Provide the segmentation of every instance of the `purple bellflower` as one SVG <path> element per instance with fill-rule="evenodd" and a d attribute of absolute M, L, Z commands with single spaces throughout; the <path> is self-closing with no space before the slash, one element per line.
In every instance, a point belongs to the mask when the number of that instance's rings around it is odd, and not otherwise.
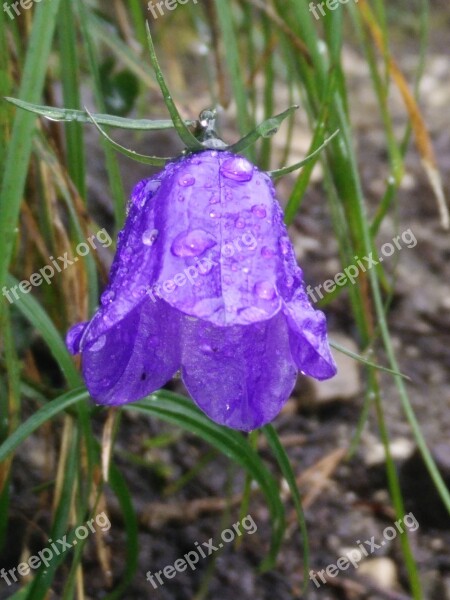
<path fill-rule="evenodd" d="M 228 151 L 208 149 L 176 159 L 155 176 L 138 183 L 132 193 L 126 225 L 119 235 L 117 252 L 111 269 L 109 285 L 101 297 L 101 306 L 89 322 L 76 325 L 67 334 L 67 345 L 72 353 L 81 353 L 83 375 L 89 392 L 96 403 L 114 406 L 138 400 L 162 387 L 180 370 L 184 384 L 195 402 L 214 422 L 248 432 L 275 419 L 294 387 L 298 371 L 320 380 L 332 377 L 337 370 L 329 348 L 324 314 L 311 306 L 304 288 L 302 272 L 297 265 L 271 178 L 244 158 Z"/>

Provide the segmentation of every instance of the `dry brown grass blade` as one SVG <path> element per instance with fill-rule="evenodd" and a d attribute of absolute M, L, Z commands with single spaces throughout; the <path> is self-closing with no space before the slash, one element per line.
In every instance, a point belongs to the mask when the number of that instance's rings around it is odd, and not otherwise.
<path fill-rule="evenodd" d="M 385 45 L 382 32 L 366 0 L 361 0 L 358 4 L 363 19 L 378 49 L 386 59 L 388 68 L 392 79 L 397 86 L 402 97 L 409 115 L 416 140 L 416 144 L 426 173 L 437 200 L 442 226 L 445 230 L 450 228 L 450 218 L 441 178 L 432 144 L 425 122 L 418 105 L 403 74 L 398 65 Z"/>
<path fill-rule="evenodd" d="M 316 463 L 303 472 L 297 480 L 298 486 L 307 484 L 309 489 L 302 502 L 304 510 L 312 505 L 317 496 L 329 485 L 330 478 L 340 464 L 345 458 L 349 448 L 338 448 L 325 456 Z"/>
<path fill-rule="evenodd" d="M 109 408 L 102 435 L 102 447 L 101 457 L 102 467 L 102 474 L 104 482 L 108 482 L 109 476 L 109 471 L 113 448 L 114 436 L 118 419 L 120 415 L 118 408 Z"/>

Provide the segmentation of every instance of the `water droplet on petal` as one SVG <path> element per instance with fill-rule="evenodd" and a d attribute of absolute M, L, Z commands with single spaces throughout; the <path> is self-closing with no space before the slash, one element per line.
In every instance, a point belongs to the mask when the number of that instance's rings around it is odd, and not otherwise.
<path fill-rule="evenodd" d="M 275 251 L 270 248 L 266 246 L 264 246 L 261 251 L 261 255 L 265 258 L 271 258 L 275 256 Z"/>
<path fill-rule="evenodd" d="M 111 290 L 107 290 L 101 294 L 101 303 L 103 306 L 107 305 L 113 301 L 115 297 L 115 293 Z"/>
<path fill-rule="evenodd" d="M 133 298 L 138 299 L 143 296 L 145 295 L 146 291 L 145 287 L 141 286 L 140 286 L 137 288 L 132 290 L 131 295 Z"/>
<path fill-rule="evenodd" d="M 289 238 L 285 236 L 282 236 L 279 241 L 281 252 L 283 255 L 287 255 L 289 253 L 291 245 L 290 242 Z"/>
<path fill-rule="evenodd" d="M 245 221 L 241 218 L 240 217 L 236 219 L 235 223 L 235 227 L 239 229 L 241 229 L 245 228 Z"/>
<path fill-rule="evenodd" d="M 195 184 L 195 178 L 190 174 L 184 174 L 179 178 L 178 182 L 180 186 L 185 187 L 189 187 Z"/>
<path fill-rule="evenodd" d="M 152 180 L 148 182 L 146 186 L 146 191 L 148 191 L 151 195 L 155 194 L 158 189 L 159 189 L 161 185 L 161 181 L 159 180 Z"/>
<path fill-rule="evenodd" d="M 152 246 L 156 240 L 158 236 L 159 232 L 157 229 L 149 229 L 144 232 L 142 236 L 142 241 L 145 245 L 150 246 Z"/>
<path fill-rule="evenodd" d="M 220 218 L 221 215 L 219 211 L 213 209 L 209 212 L 209 216 L 212 218 Z"/>
<path fill-rule="evenodd" d="M 286 278 L 286 285 L 289 289 L 290 288 L 294 285 L 294 277 L 290 275 L 289 274 Z"/>
<path fill-rule="evenodd" d="M 220 171 L 223 176 L 229 179 L 240 182 L 248 182 L 253 178 L 254 167 L 247 159 L 237 156 L 228 159 L 220 166 Z"/>
<path fill-rule="evenodd" d="M 261 281 L 256 283 L 254 290 L 257 295 L 262 299 L 267 300 L 273 300 L 276 296 L 276 291 L 274 286 L 271 282 L 267 281 Z"/>
<path fill-rule="evenodd" d="M 260 205 L 253 205 L 251 211 L 252 209 L 252 213 L 259 218 L 264 218 L 267 216 L 267 212 L 264 206 Z"/>
<path fill-rule="evenodd" d="M 96 341 L 93 345 L 91 345 L 88 349 L 89 352 L 93 352 L 101 350 L 105 345 L 106 341 L 106 335 L 101 335 Z"/>
<path fill-rule="evenodd" d="M 171 252 L 176 256 L 185 258 L 188 257 L 196 257 L 202 255 L 207 250 L 215 245 L 216 245 L 216 240 L 213 235 L 201 229 L 194 229 L 196 230 L 187 231 L 180 233 L 173 242 L 171 248 Z"/>

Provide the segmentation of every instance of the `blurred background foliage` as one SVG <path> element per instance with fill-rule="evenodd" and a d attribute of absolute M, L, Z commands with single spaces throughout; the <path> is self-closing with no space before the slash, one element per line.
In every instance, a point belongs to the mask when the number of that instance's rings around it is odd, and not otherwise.
<path fill-rule="evenodd" d="M 435 227 L 440 230 L 449 224 L 441 177 L 419 100 L 431 32 L 450 16 L 446 4 L 430 7 L 427 0 L 401 1 L 363 0 L 332 4 L 318 20 L 305 0 L 203 0 L 188 2 L 155 18 L 142 0 L 43 0 L 15 14 L 10 0 L 0 14 L 0 94 L 37 104 L 79 109 L 136 119 L 168 119 L 168 115 L 149 59 L 145 23 L 148 19 L 161 65 L 183 119 L 195 119 L 204 108 L 217 107 L 222 137 L 230 144 L 254 129 L 257 124 L 294 104 L 301 105 L 274 137 L 263 138 L 245 154 L 263 169 L 275 169 L 295 162 L 316 149 L 336 130 L 340 131 L 325 150 L 298 173 L 278 182 L 288 224 L 298 229 L 303 215 L 319 210 L 318 236 L 329 239 L 338 270 L 377 250 L 385 219 L 394 221 L 397 233 L 407 228 L 399 203 L 407 151 L 422 159 L 422 178 Z M 143 401 L 114 412 L 90 405 L 75 361 L 69 356 L 62 340 L 69 326 L 92 315 L 106 281 L 115 245 L 92 253 L 13 304 L 1 301 L 0 428 L 0 564 L 10 567 L 104 509 L 112 516 L 113 528 L 24 578 L 1 598 L 146 598 L 143 564 L 152 567 L 148 551 L 143 562 L 142 532 L 150 522 L 144 499 L 151 492 L 152 510 L 174 510 L 196 497 L 195 482 L 208 467 L 225 473 L 209 510 L 222 514 L 216 534 L 235 516 L 249 513 L 261 493 L 267 524 L 258 558 L 264 570 L 275 569 L 282 542 L 295 531 L 299 548 L 287 597 L 315 598 L 314 591 L 302 592 L 310 563 L 321 564 L 310 553 L 298 489 L 303 464 L 287 457 L 286 444 L 272 426 L 248 436 L 212 425 L 184 396 L 178 381 Z M 49 257 L 73 256 L 75 246 L 105 226 L 114 239 L 124 222 L 127 198 L 135 181 L 155 171 L 119 156 L 90 124 L 49 122 L 4 101 L 0 102 L 0 289 L 12 287 L 49 263 Z M 388 316 L 396 295 L 396 268 L 380 266 L 359 276 L 357 283 L 326 296 L 321 303 L 336 330 L 344 330 L 355 343 L 357 354 L 398 374 L 387 376 L 369 364 L 362 365 L 364 384 L 357 396 L 357 419 L 352 425 L 352 436 L 331 457 L 339 463 L 357 455 L 371 417 L 382 446 L 391 520 L 405 515 L 405 499 L 391 447 L 384 392 L 386 379 L 432 484 L 448 519 L 450 496 L 410 403 L 411 383 L 402 378 Z M 368 203 L 361 149 L 355 136 L 354 113 L 374 126 L 383 149 L 381 182 Z M 126 146 L 150 155 L 177 156 L 184 147 L 173 131 L 124 131 L 109 127 L 109 135 Z M 409 537 L 406 532 L 398 539 L 403 591 L 415 600 L 427 597 Z M 355 106 L 352 57 L 358 56 L 367 88 L 357 97 L 368 106 Z M 196 581 L 196 598 L 206 597 L 215 570 L 213 560 Z M 405 75 L 394 50 L 410 45 L 416 61 Z M 174 448 L 195 457 L 190 468 L 180 469 L 175 462 Z M 320 195 L 308 196 L 310 186 L 319 186 Z M 178 589 L 172 598 L 194 597 Z M 344 589 L 338 597 L 359 598 Z M 189 546 L 203 533 L 194 529 Z M 142 478 L 153 488 L 139 488 Z"/>

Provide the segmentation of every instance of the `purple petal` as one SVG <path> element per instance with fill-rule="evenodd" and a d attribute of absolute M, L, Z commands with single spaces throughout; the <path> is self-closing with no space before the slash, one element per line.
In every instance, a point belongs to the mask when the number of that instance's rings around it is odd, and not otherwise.
<path fill-rule="evenodd" d="M 158 254 L 152 246 L 158 237 L 158 233 L 155 228 L 154 197 L 161 184 L 160 176 L 139 182 L 135 187 L 131 196 L 128 215 L 124 229 L 119 233 L 117 249 L 109 277 L 109 285 L 103 293 L 101 299 L 101 305 L 86 330 L 80 345 L 81 349 L 124 318 L 142 301 L 146 293 L 148 284 L 155 276 L 158 266 Z"/>
<path fill-rule="evenodd" d="M 272 226 L 277 209 L 272 182 L 266 174 L 261 172 L 244 158 L 227 152 L 206 151 L 180 160 L 169 176 L 163 178 L 163 182 L 155 197 L 155 227 L 165 232 L 160 241 L 161 267 L 152 293 L 162 295 L 167 302 L 184 313 L 218 325 L 249 324 L 270 318 L 281 309 L 281 298 L 277 288 L 277 280 L 283 266 L 279 253 L 277 229 Z"/>
<path fill-rule="evenodd" d="M 158 389 L 171 379 L 180 366 L 179 318 L 176 312 L 163 302 L 154 305 L 150 300 L 146 300 L 131 311 L 123 320 L 104 331 L 95 339 L 84 345 L 82 359 L 83 374 L 88 389 L 93 399 L 99 404 L 117 405 L 138 400 Z"/>
<path fill-rule="evenodd" d="M 313 309 L 303 288 L 299 287 L 296 291 L 291 301 L 287 303 L 284 310 L 289 328 L 289 338 L 292 355 L 298 368 L 302 373 L 321 380 L 335 376 L 337 368 L 329 347 L 327 336 L 327 328 L 325 315 L 321 311 Z"/>
<path fill-rule="evenodd" d="M 70 353 L 74 355 L 78 354 L 80 351 L 80 343 L 83 335 L 88 325 L 88 322 L 80 322 L 70 328 L 66 335 L 66 340 L 65 338 L 66 345 Z"/>
<path fill-rule="evenodd" d="M 190 394 L 198 406 L 214 421 L 232 428 L 250 431 L 271 421 L 279 412 L 287 400 L 294 386 L 297 372 L 289 350 L 287 325 L 283 314 L 279 313 L 270 320 L 245 326 L 218 327 L 200 320 L 184 319 L 182 369 L 183 380 Z"/>

